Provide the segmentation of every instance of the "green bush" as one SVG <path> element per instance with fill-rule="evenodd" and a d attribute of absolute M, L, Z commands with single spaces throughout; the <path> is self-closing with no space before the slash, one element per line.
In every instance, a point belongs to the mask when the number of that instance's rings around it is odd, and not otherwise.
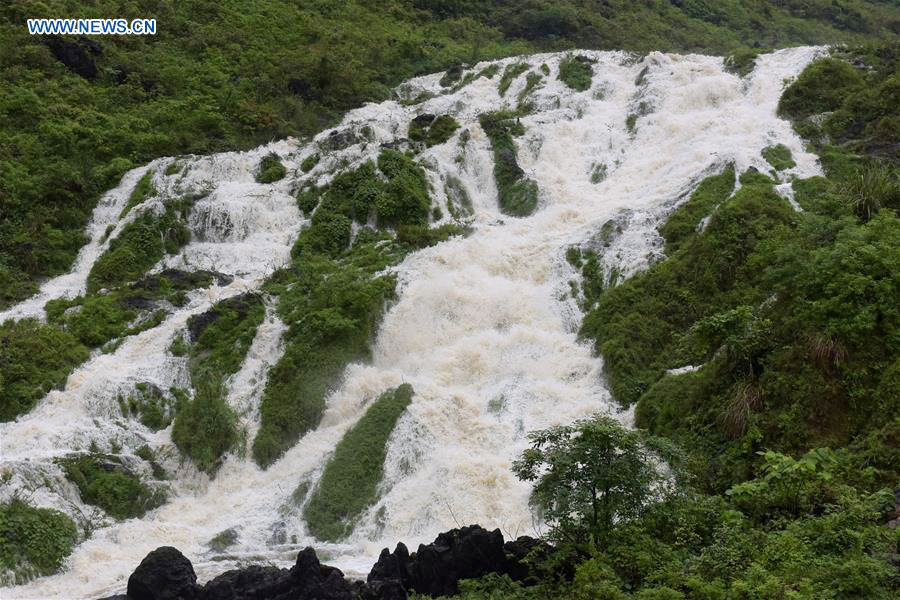
<path fill-rule="evenodd" d="M 506 92 L 509 88 L 513 81 L 530 68 L 530 66 L 526 63 L 512 63 L 505 67 L 498 86 L 498 92 L 500 96 L 504 96 Z"/>
<path fill-rule="evenodd" d="M 119 218 L 122 219 L 129 213 L 132 208 L 141 204 L 148 198 L 156 194 L 156 190 L 152 183 L 152 172 L 148 171 L 138 182 L 130 195 L 126 205 L 121 212 Z"/>
<path fill-rule="evenodd" d="M 725 70 L 741 77 L 745 77 L 752 72 L 755 66 L 756 59 L 759 54 L 759 50 L 749 49 L 742 49 L 724 58 L 724 62 Z"/>
<path fill-rule="evenodd" d="M 779 114 L 795 119 L 800 119 L 839 108 L 846 96 L 856 91 L 863 83 L 863 78 L 853 67 L 840 59 L 826 58 L 814 62 L 803 71 L 796 81 L 786 88 L 779 102 L 778 110 Z"/>
<path fill-rule="evenodd" d="M 339 383 L 347 363 L 368 360 L 376 325 L 388 301 L 394 296 L 395 278 L 391 275 L 374 276 L 387 266 L 398 262 L 404 254 L 395 246 L 377 239 L 357 244 L 336 260 L 319 254 L 297 259 L 291 267 L 276 274 L 267 289 L 280 295 L 279 315 L 289 327 L 285 340 L 285 352 L 270 371 L 261 405 L 261 427 L 253 443 L 253 456 L 258 464 L 267 468 L 304 434 L 317 426 L 325 407 L 326 394 Z"/>
<path fill-rule="evenodd" d="M 567 57 L 560 62 L 558 75 L 558 79 L 564 83 L 570 88 L 577 91 L 585 91 L 590 88 L 593 75 L 593 70 L 592 65 L 594 61 L 582 55 L 575 55 Z"/>
<path fill-rule="evenodd" d="M 88 292 L 93 293 L 103 288 L 113 287 L 137 279 L 167 254 L 174 253 L 190 241 L 190 231 L 180 219 L 175 206 L 170 204 L 162 215 L 158 215 L 151 211 L 144 212 L 132 222 L 125 226 L 118 236 L 111 241 L 108 249 L 93 265 L 88 277 Z"/>
<path fill-rule="evenodd" d="M 464 235 L 466 231 L 462 226 L 451 224 L 446 224 L 439 227 L 432 228 L 422 225 L 407 225 L 398 227 L 396 237 L 396 241 L 401 244 L 406 244 L 414 248 L 423 248 L 435 245 L 457 235 Z"/>
<path fill-rule="evenodd" d="M 222 457 L 228 452 L 235 448 L 239 440 L 237 416 L 225 401 L 226 390 L 223 382 L 212 375 L 205 374 L 201 380 L 192 382 L 196 393 L 193 399 L 184 398 L 178 403 L 171 436 L 173 442 L 184 456 L 189 457 L 201 471 L 214 475 L 222 463 Z"/>
<path fill-rule="evenodd" d="M 157 388 L 144 382 L 136 385 L 135 392 L 126 398 L 119 396 L 118 401 L 124 417 L 130 416 L 137 417 L 140 423 L 152 431 L 159 431 L 168 427 L 174 417 L 175 407 L 174 402 Z"/>
<path fill-rule="evenodd" d="M 77 540 L 77 530 L 71 519 L 59 511 L 43 508 L 36 508 L 19 499 L 14 499 L 7 503 L 0 504 L 0 584 L 5 585 L 23 584 L 36 577 L 54 574 L 62 568 L 65 559 L 72 551 Z"/>
<path fill-rule="evenodd" d="M 501 211 L 512 216 L 528 216 L 533 213 L 537 206 L 538 196 L 538 187 L 534 181 L 526 177 L 524 172 L 518 164 L 513 136 L 523 135 L 524 131 L 516 113 L 498 112 L 484 114 L 479 117 L 480 124 L 491 142 L 494 158 L 494 173 L 498 191 L 498 200 Z"/>
<path fill-rule="evenodd" d="M 701 182 L 685 204 L 677 208 L 659 228 L 659 232 L 666 242 L 666 251 L 670 254 L 677 250 L 684 241 L 696 232 L 703 218 L 709 215 L 714 209 L 731 195 L 735 184 L 735 174 L 733 166 L 729 165 L 721 174 L 708 177 Z"/>
<path fill-rule="evenodd" d="M 161 490 L 151 488 L 141 481 L 139 477 L 128 471 L 117 457 L 106 455 L 93 454 L 63 459 L 59 461 L 68 478 L 78 487 L 83 502 L 99 507 L 116 519 L 140 518 L 148 511 L 158 507 L 166 501 L 166 494 Z"/>
<path fill-rule="evenodd" d="M 796 165 L 789 148 L 782 144 L 779 144 L 767 147 L 761 152 L 763 157 L 776 171 L 780 171 L 792 168 Z"/>
<path fill-rule="evenodd" d="M 313 169 L 320 161 L 321 157 L 319 153 L 315 153 L 306 157 L 301 163 L 300 167 L 303 172 L 307 173 Z"/>
<path fill-rule="evenodd" d="M 35 403 L 51 390 L 62 386 L 73 369 L 89 357 L 89 351 L 73 336 L 52 326 L 41 324 L 34 320 L 7 321 L 0 325 L 0 422 L 10 421 L 32 409 Z"/>
<path fill-rule="evenodd" d="M 310 532 L 319 539 L 329 541 L 338 541 L 351 533 L 357 520 L 377 499 L 377 489 L 383 477 L 387 441 L 398 420 L 412 400 L 413 390 L 409 383 L 383 393 L 368 409 L 363 416 L 342 438 L 328 462 L 318 485 L 304 509 L 304 516 Z"/>
<path fill-rule="evenodd" d="M 284 178 L 287 173 L 286 169 L 277 154 L 273 152 L 263 157 L 259 165 L 255 176 L 257 183 L 267 184 L 276 182 Z"/>
<path fill-rule="evenodd" d="M 441 115 L 433 119 L 426 127 L 416 120 L 410 124 L 409 133 L 410 140 L 426 142 L 427 147 L 446 143 L 459 127 L 459 123 L 450 115 Z"/>

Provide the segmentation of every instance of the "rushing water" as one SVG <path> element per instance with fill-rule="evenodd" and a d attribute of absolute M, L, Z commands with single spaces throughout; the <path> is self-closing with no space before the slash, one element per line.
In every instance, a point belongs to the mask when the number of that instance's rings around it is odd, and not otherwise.
<path fill-rule="evenodd" d="M 769 170 L 759 152 L 775 142 L 788 145 L 798 165 L 781 177 L 818 175 L 818 163 L 775 110 L 783 85 L 823 50 L 801 47 L 759 57 L 755 71 L 743 80 L 724 71 L 720 57 L 653 54 L 643 57 L 614 52 L 584 52 L 596 60 L 592 89 L 575 93 L 554 78 L 561 54 L 523 58 L 536 69 L 546 63 L 553 74 L 530 96 L 537 111 L 521 119 L 527 134 L 517 139 L 519 163 L 540 188 L 540 207 L 531 218 L 507 218 L 498 211 L 490 146 L 477 121 L 478 114 L 514 104 L 527 79 L 519 76 L 502 99 L 497 92 L 499 77 L 478 79 L 454 93 L 442 94 L 438 74 L 405 83 L 404 93 L 435 92 L 441 94 L 414 107 L 386 101 L 350 112 L 338 129 L 360 132 L 369 139 L 326 155 L 309 175 L 297 167 L 330 132 L 308 143 L 286 140 L 248 152 L 179 159 L 183 172 L 165 175 L 171 159 L 161 159 L 128 173 L 99 203 L 87 232 L 91 240 L 81 251 L 70 273 L 46 282 L 36 296 L 0 314 L 0 319 L 42 316 L 46 300 L 83 294 L 89 268 L 120 229 L 139 211 L 118 219 L 134 185 L 149 170 L 161 195 L 202 194 L 189 221 L 195 240 L 156 268 L 210 269 L 235 276 L 230 284 L 192 292 L 189 302 L 155 328 L 127 339 L 112 353 L 95 355 L 72 374 L 63 390 L 51 392 L 28 415 L 0 426 L 3 470 L 12 475 L 0 491 L 0 501 L 19 493 L 34 504 L 63 510 L 82 524 L 101 525 L 72 554 L 64 573 L 1 591 L 4 598 L 94 597 L 121 591 L 129 574 L 150 549 L 174 544 L 192 560 L 202 582 L 242 561 L 292 562 L 298 548 L 312 544 L 327 561 L 352 573 L 365 573 L 383 546 L 428 541 L 440 530 L 474 522 L 518 536 L 539 530 L 528 508 L 529 486 L 514 479 L 509 464 L 526 445 L 526 432 L 613 409 L 601 376 L 601 361 L 576 337 L 581 314 L 568 289 L 577 275 L 563 257 L 568 246 L 589 243 L 610 218 L 622 223 L 623 232 L 606 251 L 605 264 L 626 275 L 644 267 L 661 248 L 654 227 L 703 177 L 732 161 L 740 171 L 753 167 Z M 446 178 L 457 177 L 473 200 L 473 233 L 411 255 L 397 268 L 401 293 L 381 324 L 371 365 L 350 365 L 342 386 L 330 396 L 323 422 L 265 472 L 244 455 L 231 455 L 213 481 L 178 459 L 167 429 L 155 434 L 122 417 L 115 397 L 141 382 L 188 387 L 185 362 L 166 351 L 191 316 L 230 296 L 258 288 L 270 272 L 284 264 L 303 222 L 291 193 L 300 181 L 325 180 L 338 165 L 376 156 L 380 145 L 404 138 L 410 118 L 425 113 L 452 113 L 463 126 L 451 140 L 419 155 L 446 215 Z M 381 498 L 343 544 L 322 544 L 310 538 L 291 495 L 301 482 L 315 483 L 330 452 L 373 398 L 403 381 L 413 384 L 416 396 L 390 438 Z M 106 451 L 119 446 L 124 457 L 146 443 L 156 450 L 173 476 L 169 503 L 141 518 L 115 523 L 84 504 L 52 460 L 93 442 Z M 252 436 L 258 425 L 258 408 L 267 368 L 279 359 L 285 327 L 267 299 L 267 315 L 240 371 L 230 378 L 228 398 Z M 255 184 L 253 174 L 262 156 L 274 150 L 288 167 L 289 177 L 272 185 Z M 237 532 L 237 543 L 224 554 L 209 550 L 208 541 L 227 528 Z M 606 180 L 592 184 L 591 173 L 600 163 L 607 166 Z M 627 117 L 640 112 L 633 133 L 626 126 Z M 468 144 L 459 144 L 461 131 L 469 131 Z"/>

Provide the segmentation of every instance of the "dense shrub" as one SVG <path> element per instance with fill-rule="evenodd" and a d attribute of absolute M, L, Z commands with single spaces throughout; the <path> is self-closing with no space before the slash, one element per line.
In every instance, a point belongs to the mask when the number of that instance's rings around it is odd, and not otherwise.
<path fill-rule="evenodd" d="M 127 202 L 120 215 L 120 219 L 125 217 L 129 213 L 131 209 L 143 203 L 147 198 L 156 194 L 156 190 L 152 182 L 152 172 L 148 171 L 138 182 L 131 193 Z"/>
<path fill-rule="evenodd" d="M 527 216 L 533 213 L 537 206 L 538 198 L 538 188 L 536 183 L 527 176 L 518 164 L 513 136 L 518 136 L 525 133 L 516 113 L 498 112 L 484 114 L 479 117 L 480 124 L 491 142 L 494 158 L 494 174 L 498 190 L 498 200 L 501 211 L 512 216 Z"/>
<path fill-rule="evenodd" d="M 237 416 L 225 401 L 226 389 L 222 380 L 205 372 L 199 381 L 193 381 L 195 392 L 193 399 L 181 398 L 176 408 L 176 414 L 171 434 L 173 442 L 184 456 L 190 458 L 201 471 L 214 475 L 222 463 L 225 454 L 235 448 L 239 440 Z"/>
<path fill-rule="evenodd" d="M 169 205 L 161 215 L 148 210 L 123 228 L 119 235 L 110 242 L 109 248 L 94 264 L 88 276 L 88 292 L 92 293 L 104 288 L 111 287 L 136 280 L 167 254 L 175 253 L 190 240 L 190 231 L 184 224 L 174 206 Z"/>
<path fill-rule="evenodd" d="M 785 90 L 780 100 L 778 109 L 779 114 L 796 119 L 837 109 L 848 95 L 863 85 L 863 78 L 852 66 L 841 60 L 826 57 L 813 63 Z"/>
<path fill-rule="evenodd" d="M 75 337 L 54 327 L 41 324 L 34 320 L 6 321 L 0 325 L 0 422 L 10 421 L 30 410 L 36 402 L 52 389 L 62 386 L 73 369 L 88 358 L 89 352 Z"/>
<path fill-rule="evenodd" d="M 162 490 L 151 488 L 136 475 L 127 470 L 115 456 L 92 454 L 76 457 L 61 459 L 60 463 L 67 476 L 78 488 L 83 502 L 99 507 L 115 518 L 122 519 L 141 517 L 148 511 L 160 506 L 167 498 Z"/>
<path fill-rule="evenodd" d="M 344 436 L 335 449 L 334 455 L 328 461 L 317 488 L 304 508 L 304 517 L 310 532 L 320 540 L 337 541 L 350 534 L 361 514 L 377 500 L 377 489 L 383 477 L 387 441 L 398 420 L 412 400 L 413 390 L 408 383 L 384 393 L 369 406 L 363 416 Z"/>
<path fill-rule="evenodd" d="M 792 157 L 791 150 L 782 144 L 766 147 L 762 152 L 762 157 L 777 171 L 793 168 L 796 164 Z"/>
<path fill-rule="evenodd" d="M 0 584 L 5 585 L 22 584 L 35 577 L 53 574 L 60 570 L 66 557 L 70 554 L 77 540 L 77 530 L 71 519 L 59 511 L 43 508 L 36 508 L 19 499 L 14 499 L 7 503 L 0 504 Z"/>
<path fill-rule="evenodd" d="M 594 61 L 582 55 L 575 55 L 567 57 L 560 62 L 559 66 L 558 79 L 574 90 L 579 91 L 585 91 L 590 88 L 593 74 L 592 64 Z"/>
<path fill-rule="evenodd" d="M 709 215 L 714 209 L 731 195 L 735 184 L 735 175 L 733 166 L 729 165 L 721 174 L 708 177 L 701 182 L 685 204 L 677 208 L 659 228 L 659 232 L 666 242 L 666 249 L 669 254 L 673 253 L 686 239 L 696 232 L 703 218 Z"/>
<path fill-rule="evenodd" d="M 268 184 L 273 183 L 282 179 L 286 176 L 286 169 L 279 157 L 276 153 L 271 153 L 263 157 L 257 169 L 255 178 L 258 183 Z"/>
<path fill-rule="evenodd" d="M 337 260 L 318 254 L 296 260 L 291 267 L 276 274 L 268 289 L 280 295 L 279 315 L 290 327 L 286 336 L 284 354 L 270 371 L 261 406 L 261 426 L 253 444 L 253 457 L 259 465 L 267 467 L 306 432 L 317 426 L 324 410 L 326 394 L 339 383 L 347 363 L 368 359 L 377 321 L 394 293 L 395 280 L 392 275 L 374 276 L 385 267 L 400 260 L 402 253 L 393 245 L 374 240 L 356 245 Z"/>

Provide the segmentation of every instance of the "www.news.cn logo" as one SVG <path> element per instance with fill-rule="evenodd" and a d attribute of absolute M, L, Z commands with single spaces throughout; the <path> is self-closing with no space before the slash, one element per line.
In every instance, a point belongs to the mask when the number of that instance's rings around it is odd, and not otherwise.
<path fill-rule="evenodd" d="M 103 35 L 156 35 L 156 19 L 150 19 L 27 19 L 28 32 L 33 35 L 54 34 Z"/>

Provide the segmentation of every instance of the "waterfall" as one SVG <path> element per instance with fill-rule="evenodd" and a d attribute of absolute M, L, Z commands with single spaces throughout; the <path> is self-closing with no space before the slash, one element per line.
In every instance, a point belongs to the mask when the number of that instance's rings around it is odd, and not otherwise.
<path fill-rule="evenodd" d="M 798 74 L 823 48 L 795 48 L 759 56 L 754 71 L 743 79 L 724 70 L 721 57 L 584 51 L 577 53 L 594 60 L 592 88 L 578 93 L 554 77 L 563 54 L 545 54 L 499 61 L 500 68 L 523 61 L 537 74 L 545 64 L 551 73 L 527 96 L 535 110 L 520 119 L 526 134 L 516 139 L 519 166 L 540 188 L 538 210 L 530 217 L 512 218 L 499 212 L 490 143 L 478 123 L 478 114 L 515 106 L 527 83 L 522 74 L 501 98 L 498 76 L 477 78 L 457 90 L 440 87 L 441 74 L 416 78 L 400 87 L 405 97 L 429 97 L 419 105 L 389 101 L 350 111 L 339 126 L 310 140 L 283 140 L 251 151 L 158 160 L 130 172 L 99 203 L 86 233 L 89 239 L 69 273 L 46 282 L 36 296 L 0 314 L 0 320 L 42 316 L 46 301 L 83 294 L 89 269 L 138 209 L 118 218 L 135 184 L 149 172 L 160 197 L 191 193 L 198 198 L 188 222 L 193 241 L 153 268 L 207 269 L 230 276 L 230 282 L 195 291 L 158 326 L 128 338 L 110 353 L 98 352 L 71 374 L 63 390 L 51 391 L 31 412 L 1 426 L 2 469 L 12 475 L 0 491 L 0 501 L 24 494 L 34 503 L 101 526 L 76 548 L 62 573 L 1 591 L 4 598 L 95 597 L 122 591 L 129 574 L 149 551 L 161 545 L 175 545 L 191 559 L 202 582 L 249 559 L 287 566 L 299 549 L 312 544 L 328 562 L 352 574 L 365 574 L 383 547 L 429 541 L 441 530 L 474 522 L 516 536 L 540 531 L 528 505 L 530 486 L 515 479 L 509 466 L 527 445 L 527 432 L 605 412 L 630 423 L 630 414 L 617 412 L 602 378 L 602 361 L 576 335 L 582 315 L 568 283 L 579 276 L 565 259 L 566 248 L 592 240 L 609 220 L 619 221 L 624 232 L 608 250 L 608 262 L 626 276 L 645 268 L 662 246 L 655 227 L 708 173 L 730 162 L 740 172 L 752 167 L 769 171 L 760 151 L 779 142 L 791 150 L 796 166 L 779 174 L 784 182 L 821 173 L 817 159 L 775 111 L 785 81 Z M 330 395 L 322 422 L 265 472 L 240 453 L 231 454 L 213 480 L 178 458 L 167 429 L 155 433 L 121 417 L 116 398 L 139 382 L 188 387 L 186 362 L 166 351 L 191 318 L 230 296 L 259 289 L 269 275 L 290 260 L 290 249 L 304 222 L 292 193 L 306 182 L 326 182 L 340 166 L 358 164 L 406 137 L 409 120 L 422 113 L 453 115 L 462 127 L 447 141 L 418 154 L 447 222 L 448 187 L 462 188 L 473 204 L 472 233 L 411 254 L 397 267 L 398 297 L 381 322 L 370 364 L 350 364 L 340 387 Z M 311 538 L 292 495 L 303 482 L 316 482 L 327 458 L 374 397 L 404 382 L 413 384 L 416 396 L 390 436 L 380 498 L 344 542 L 324 544 Z M 125 457 L 149 443 L 173 475 L 169 502 L 141 518 L 115 522 L 91 514 L 53 460 L 94 441 L 105 451 L 115 443 Z M 268 298 L 266 317 L 240 370 L 230 378 L 227 399 L 251 434 L 258 425 L 258 409 L 267 369 L 281 356 L 284 328 Z M 275 151 L 289 175 L 275 184 L 256 184 L 253 174 L 262 157 Z M 231 528 L 238 540 L 224 555 L 208 549 L 209 539 Z M 331 143 L 332 148 L 309 173 L 299 168 L 304 159 Z M 351 131 L 350 146 L 331 142 Z M 601 164 L 606 179 L 591 178 Z"/>

